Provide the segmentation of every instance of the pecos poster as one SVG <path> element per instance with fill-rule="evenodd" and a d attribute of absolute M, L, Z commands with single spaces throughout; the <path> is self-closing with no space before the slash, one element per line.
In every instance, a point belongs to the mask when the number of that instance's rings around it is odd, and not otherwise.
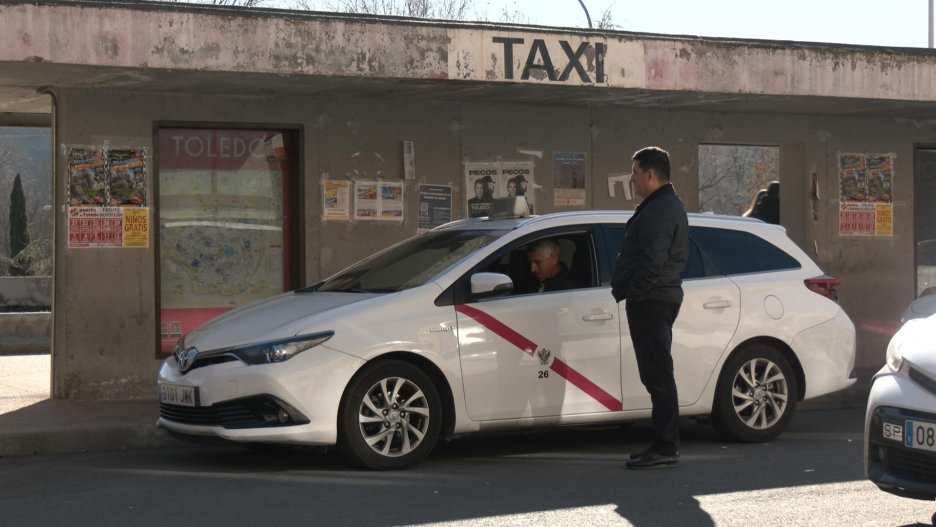
<path fill-rule="evenodd" d="M 531 215 L 534 211 L 535 197 L 533 191 L 534 187 L 533 162 L 488 162 L 486 163 L 465 163 L 465 167 L 467 210 L 469 218 L 484 217 L 488 216 L 493 199 L 517 196 L 522 196 L 526 199 Z"/>
<path fill-rule="evenodd" d="M 839 215 L 840 223 L 839 234 L 843 236 L 893 236 L 893 206 L 894 154 L 845 154 L 839 153 L 840 181 L 840 210 Z"/>

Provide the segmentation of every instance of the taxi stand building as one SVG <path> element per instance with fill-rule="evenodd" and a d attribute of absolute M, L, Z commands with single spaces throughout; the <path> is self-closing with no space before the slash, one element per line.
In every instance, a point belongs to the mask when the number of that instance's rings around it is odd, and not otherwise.
<path fill-rule="evenodd" d="M 699 148 L 708 144 L 777 146 L 780 152 L 781 224 L 827 273 L 842 280 L 840 302 L 858 326 L 858 368 L 873 369 L 883 364 L 886 343 L 899 324 L 899 315 L 928 283 L 936 222 L 936 92 L 936 55 L 930 50 L 699 38 L 498 24 L 472 23 L 140 2 L 6 1 L 0 5 L 0 125 L 50 125 L 54 143 L 55 226 L 53 396 L 61 398 L 152 398 L 155 393 L 155 371 L 178 334 L 234 305 L 313 283 L 378 250 L 417 233 L 421 184 L 451 186 L 453 220 L 467 216 L 466 164 L 521 163 L 530 170 L 535 213 L 598 209 L 633 209 L 637 202 L 609 193 L 608 178 L 629 171 L 633 151 L 655 144 L 670 151 L 675 185 L 690 212 L 699 208 Z M 145 246 L 84 248 L 68 236 L 81 216 L 101 218 L 72 208 L 69 172 L 79 164 L 72 155 L 76 148 L 144 150 L 145 168 L 139 178 L 149 223 Z M 842 218 L 843 154 L 886 154 L 892 169 L 891 206 L 870 217 L 881 227 L 854 237 L 855 224 Z M 556 206 L 556 153 L 582 154 L 585 184 L 582 206 Z M 355 190 L 368 211 L 356 219 Z M 402 213 L 391 212 L 402 192 Z"/>

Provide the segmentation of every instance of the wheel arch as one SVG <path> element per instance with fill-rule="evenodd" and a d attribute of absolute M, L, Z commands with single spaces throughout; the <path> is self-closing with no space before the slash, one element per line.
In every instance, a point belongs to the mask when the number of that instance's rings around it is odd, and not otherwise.
<path fill-rule="evenodd" d="M 793 370 L 796 377 L 797 391 L 797 401 L 803 401 L 806 391 L 806 382 L 804 370 L 795 352 L 788 344 L 777 338 L 766 336 L 757 336 L 749 339 L 737 345 L 731 353 L 726 358 L 723 364 L 727 364 L 736 354 L 752 346 L 759 345 L 764 345 L 772 348 L 783 355 L 787 360 Z M 720 374 L 725 374 L 724 368 Z"/>
<path fill-rule="evenodd" d="M 397 360 L 408 363 L 420 369 L 428 376 L 435 386 L 442 400 L 443 410 L 442 428 L 439 437 L 446 438 L 451 437 L 454 433 L 456 421 L 456 415 L 454 397 L 451 386 L 442 370 L 431 360 L 419 354 L 407 351 L 395 351 L 382 354 L 370 359 L 364 364 L 356 375 L 368 365 L 383 360 Z M 342 399 L 346 396 L 343 394 Z M 347 385 L 345 391 L 347 392 Z"/>

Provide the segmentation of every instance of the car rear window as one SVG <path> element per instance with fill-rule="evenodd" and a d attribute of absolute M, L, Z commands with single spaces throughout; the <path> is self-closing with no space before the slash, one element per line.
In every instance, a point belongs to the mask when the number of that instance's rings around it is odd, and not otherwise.
<path fill-rule="evenodd" d="M 801 267 L 800 263 L 786 252 L 767 241 L 749 232 L 715 228 L 699 227 L 690 227 L 690 236 L 715 262 L 725 275 L 735 275 L 797 269 Z"/>

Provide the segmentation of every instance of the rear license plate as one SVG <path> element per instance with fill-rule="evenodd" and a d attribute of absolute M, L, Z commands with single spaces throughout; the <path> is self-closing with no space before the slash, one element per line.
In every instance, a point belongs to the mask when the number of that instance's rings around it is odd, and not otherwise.
<path fill-rule="evenodd" d="M 159 386 L 160 402 L 167 404 L 193 407 L 197 406 L 196 387 L 161 384 Z"/>
<path fill-rule="evenodd" d="M 936 452 L 936 423 L 916 421 L 906 421 L 904 425 L 905 431 L 905 439 L 904 443 L 907 447 L 929 451 Z"/>

